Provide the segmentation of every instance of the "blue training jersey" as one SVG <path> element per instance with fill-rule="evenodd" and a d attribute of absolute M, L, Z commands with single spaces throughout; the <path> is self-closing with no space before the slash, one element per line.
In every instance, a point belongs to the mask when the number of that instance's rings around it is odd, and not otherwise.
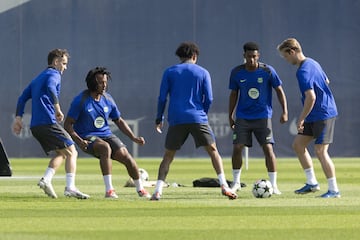
<path fill-rule="evenodd" d="M 110 94 L 106 93 L 102 95 L 99 101 L 97 101 L 91 97 L 89 93 L 85 90 L 74 98 L 72 102 L 69 110 L 67 116 L 72 118 L 76 121 L 73 127 L 75 131 L 80 137 L 84 138 L 90 136 L 107 137 L 113 134 L 109 126 L 109 120 L 114 120 L 120 118 L 121 114 L 115 102 Z"/>
<path fill-rule="evenodd" d="M 55 114 L 54 104 L 59 102 L 58 101 L 61 85 L 61 75 L 59 71 L 53 68 L 47 68 L 42 72 L 34 79 L 30 83 L 24 90 L 18 99 L 16 111 L 16 116 L 23 116 L 26 103 L 29 99 L 32 99 L 32 115 L 31 120 L 30 127 L 53 124 L 57 122 Z"/>
<path fill-rule="evenodd" d="M 314 90 L 316 97 L 315 103 L 312 110 L 306 118 L 304 122 L 312 122 L 321 120 L 325 120 L 331 118 L 336 117 L 338 114 L 336 105 L 335 100 L 326 80 L 328 79 L 325 73 L 318 62 L 310 58 L 306 58 L 306 59 L 301 65 L 298 69 L 296 73 L 297 78 L 302 97 L 302 102 L 304 105 L 305 96 L 305 92 L 310 89 Z"/>
<path fill-rule="evenodd" d="M 270 66 L 263 63 L 259 63 L 259 67 L 253 71 L 247 71 L 244 64 L 238 66 L 233 69 L 230 76 L 229 87 L 230 90 L 238 91 L 238 101 L 236 109 L 236 119 L 257 119 L 272 118 L 272 89 L 276 88 L 282 84 L 282 82 L 273 67 Z"/>
<path fill-rule="evenodd" d="M 168 68 L 164 72 L 160 88 L 160 93 L 158 99 L 157 119 L 162 119 L 167 101 L 167 97 L 169 96 L 168 121 L 170 126 L 181 124 L 198 123 L 208 123 L 207 113 L 213 100 L 211 81 L 210 75 L 208 71 L 199 65 L 190 63 L 181 63 Z"/>

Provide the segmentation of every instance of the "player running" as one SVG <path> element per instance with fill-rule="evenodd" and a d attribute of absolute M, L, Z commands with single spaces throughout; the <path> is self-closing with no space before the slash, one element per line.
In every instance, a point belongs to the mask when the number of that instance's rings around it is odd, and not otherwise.
<path fill-rule="evenodd" d="M 16 135 L 20 134 L 22 127 L 22 117 L 24 113 L 24 109 L 27 101 L 32 98 L 32 114 L 30 127 L 32 134 L 38 141 L 47 155 L 54 151 L 55 155 L 50 161 L 44 175 L 37 184 L 49 197 L 58 198 L 54 190 L 52 184 L 52 179 L 56 171 L 65 159 L 66 185 L 64 195 L 70 197 L 74 197 L 80 199 L 86 199 L 90 196 L 81 192 L 75 187 L 75 182 L 76 164 L 78 153 L 70 136 L 59 123 L 63 121 L 64 116 L 61 110 L 59 102 L 59 97 L 61 85 L 61 76 L 67 68 L 69 55 L 66 49 L 54 49 L 48 53 L 48 67 L 43 71 L 33 80 L 29 84 L 18 99 L 14 124 L 13 125 L 13 130 Z"/>

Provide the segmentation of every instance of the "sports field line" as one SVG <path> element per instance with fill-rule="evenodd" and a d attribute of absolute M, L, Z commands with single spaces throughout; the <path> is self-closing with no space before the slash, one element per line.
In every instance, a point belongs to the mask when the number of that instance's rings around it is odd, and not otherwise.
<path fill-rule="evenodd" d="M 39 179 L 43 176 L 22 176 L 18 175 L 20 176 L 10 176 L 12 177 L 4 176 L 0 177 L 0 181 L 3 180 L 26 180 Z M 65 176 L 54 176 L 53 179 L 65 179 Z"/>

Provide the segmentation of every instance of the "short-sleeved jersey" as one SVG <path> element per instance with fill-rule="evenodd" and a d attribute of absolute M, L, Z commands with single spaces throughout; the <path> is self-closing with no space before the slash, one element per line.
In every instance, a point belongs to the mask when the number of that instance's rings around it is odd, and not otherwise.
<path fill-rule="evenodd" d="M 238 101 L 236 109 L 236 119 L 257 119 L 272 118 L 272 89 L 276 88 L 283 83 L 272 66 L 263 63 L 259 63 L 259 67 L 254 71 L 247 71 L 244 64 L 238 66 L 231 70 L 229 85 L 229 89 L 236 91 L 238 91 Z"/>
<path fill-rule="evenodd" d="M 55 114 L 54 104 L 58 102 L 61 86 L 61 75 L 59 71 L 53 68 L 48 68 L 43 71 L 34 79 L 30 83 L 24 90 L 18 99 L 16 112 L 16 116 L 23 116 L 26 103 L 29 99 L 32 99 L 32 115 L 31 120 L 30 127 L 53 124 L 57 122 Z"/>
<path fill-rule="evenodd" d="M 91 97 L 89 93 L 85 90 L 74 98 L 72 102 L 69 110 L 67 116 L 72 118 L 76 121 L 73 127 L 76 132 L 80 137 L 84 138 L 88 136 L 109 137 L 112 133 L 108 121 L 118 119 L 121 115 L 119 110 L 111 95 L 107 93 L 101 96 L 100 100 L 98 101 Z"/>
<path fill-rule="evenodd" d="M 304 122 L 312 122 L 321 120 L 325 120 L 331 118 L 336 117 L 338 114 L 336 105 L 335 100 L 326 80 L 328 79 L 325 73 L 319 63 L 314 60 L 310 58 L 306 58 L 306 60 L 301 64 L 296 73 L 297 78 L 302 97 L 302 102 L 304 105 L 305 96 L 305 92 L 310 89 L 314 90 L 316 97 L 315 103 L 312 110 L 306 118 Z"/>
<path fill-rule="evenodd" d="M 181 63 L 168 68 L 164 72 L 160 88 L 160 93 L 158 99 L 157 119 L 163 119 L 163 116 L 168 96 L 169 96 L 168 121 L 170 126 L 181 124 L 196 123 L 208 123 L 207 113 L 213 100 L 211 81 L 210 75 L 208 71 L 202 67 L 196 64 L 186 63 Z"/>

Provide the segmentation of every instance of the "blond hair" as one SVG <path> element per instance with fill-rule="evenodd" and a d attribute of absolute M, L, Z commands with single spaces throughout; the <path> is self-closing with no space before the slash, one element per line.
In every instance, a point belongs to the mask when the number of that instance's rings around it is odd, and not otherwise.
<path fill-rule="evenodd" d="M 300 43 L 294 38 L 287 38 L 289 39 L 285 39 L 282 43 L 277 46 L 277 50 L 280 52 L 285 51 L 285 52 L 289 52 L 290 50 L 294 50 L 296 52 L 302 52 L 302 49 Z"/>

